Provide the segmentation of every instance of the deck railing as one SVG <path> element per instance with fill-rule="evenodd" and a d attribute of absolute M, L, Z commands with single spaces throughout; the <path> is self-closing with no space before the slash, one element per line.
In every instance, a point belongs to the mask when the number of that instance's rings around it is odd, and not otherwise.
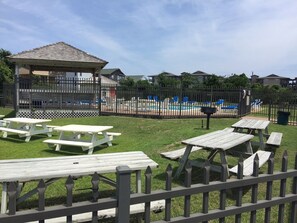
<path fill-rule="evenodd" d="M 162 220 L 153 221 L 156 223 L 167 222 L 183 223 L 196 222 L 206 222 L 217 219 L 221 222 L 225 222 L 227 219 L 231 222 L 280 222 L 297 223 L 297 154 L 295 154 L 295 163 L 293 169 L 288 169 L 288 154 L 284 151 L 280 170 L 275 170 L 274 165 L 275 162 L 272 154 L 268 162 L 268 169 L 267 173 L 259 174 L 259 161 L 257 155 L 254 160 L 254 171 L 252 176 L 248 177 L 243 177 L 243 162 L 241 157 L 238 163 L 238 173 L 236 178 L 228 178 L 226 161 L 222 163 L 221 168 L 220 181 L 210 181 L 210 167 L 208 162 L 206 162 L 203 171 L 203 178 L 202 183 L 192 184 L 192 169 L 190 165 L 187 166 L 185 171 L 184 186 L 180 186 L 172 188 L 172 167 L 169 165 L 165 173 L 166 178 L 163 189 L 152 191 L 151 188 L 153 177 L 151 169 L 148 167 L 145 173 L 145 193 L 140 193 L 130 194 L 130 184 L 131 170 L 127 167 L 117 167 L 117 180 L 116 197 L 103 198 L 99 198 L 99 176 L 95 173 L 91 181 L 92 187 L 92 196 L 89 201 L 73 203 L 73 192 L 74 182 L 69 175 L 65 185 L 67 194 L 64 205 L 59 205 L 48 207 L 45 206 L 46 200 L 45 196 L 46 192 L 46 187 L 43 180 L 40 181 L 38 187 L 38 205 L 37 210 L 33 208 L 29 210 L 17 211 L 16 204 L 17 192 L 16 183 L 10 183 L 8 187 L 9 207 L 8 214 L 0 214 L 0 222 L 16 222 L 37 221 L 41 222 L 45 219 L 60 217 L 65 216 L 65 222 L 72 222 L 72 215 L 88 212 L 92 212 L 92 222 L 97 222 L 98 218 L 97 211 L 112 208 L 116 208 L 116 222 L 121 223 L 128 223 L 130 219 L 129 209 L 130 205 L 134 204 L 145 203 L 144 214 L 144 222 L 151 222 L 150 205 L 150 201 L 165 200 L 165 214 Z M 179 205 L 183 210 L 182 216 L 176 216 L 176 210 L 173 200 L 180 197 L 183 198 L 183 205 Z M 217 199 L 210 204 L 210 193 L 217 192 Z M 250 192 L 250 201 L 245 202 L 244 193 L 248 189 Z M 265 195 L 259 193 L 259 189 L 260 185 L 266 185 L 266 190 Z M 234 203 L 230 205 L 228 195 L 228 191 L 232 191 Z M 201 203 L 201 209 L 197 211 L 197 203 Z M 198 194 L 201 200 L 197 201 Z M 274 211 L 277 207 L 277 213 Z M 278 192 L 274 191 L 279 188 Z"/>

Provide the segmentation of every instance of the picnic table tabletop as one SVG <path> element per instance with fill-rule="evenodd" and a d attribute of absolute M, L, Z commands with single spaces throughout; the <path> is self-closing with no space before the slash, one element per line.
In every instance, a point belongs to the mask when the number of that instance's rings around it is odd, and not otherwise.
<path fill-rule="evenodd" d="M 182 141 L 183 144 L 194 146 L 198 146 L 202 147 L 206 149 L 210 149 L 214 150 L 216 149 L 227 150 L 241 144 L 251 140 L 254 136 L 252 135 L 235 132 L 231 132 L 222 130 L 220 130 L 192 138 L 185 140 Z"/>
<path fill-rule="evenodd" d="M 48 122 L 52 121 L 48 119 L 36 119 L 28 118 L 16 117 L 14 118 L 4 118 L 3 120 L 10 122 L 20 123 L 29 124 L 35 124 L 47 122 Z"/>
<path fill-rule="evenodd" d="M 270 123 L 270 121 L 266 120 L 247 119 L 246 119 L 242 119 L 231 126 L 234 128 L 243 128 L 250 129 L 261 130 L 265 130 L 268 126 Z"/>
<path fill-rule="evenodd" d="M 61 178 L 65 178 L 69 176 L 75 177 L 88 176 L 94 174 L 95 172 L 101 176 L 101 174 L 116 173 L 116 168 L 119 166 L 128 166 L 136 175 L 136 189 L 137 193 L 141 192 L 141 171 L 146 169 L 149 165 L 152 169 L 158 167 L 158 164 L 141 151 L 135 151 L 131 152 L 110 153 L 85 156 L 86 155 L 78 156 L 65 156 L 45 158 L 14 159 L 6 160 L 0 160 L 0 183 L 2 183 L 1 213 L 5 213 L 7 209 L 7 191 L 9 182 L 15 182 L 22 183 L 44 179 L 46 186 Z M 37 189 L 34 189 L 18 199 L 23 201 L 32 196 L 32 192 Z M 115 185 L 115 182 L 105 177 L 109 183 Z"/>
<path fill-rule="evenodd" d="M 56 127 L 53 129 L 57 131 L 72 132 L 90 133 L 97 133 L 108 130 L 113 128 L 113 126 L 103 126 L 87 125 L 83 125 L 71 124 L 69 125 L 62 126 Z"/>

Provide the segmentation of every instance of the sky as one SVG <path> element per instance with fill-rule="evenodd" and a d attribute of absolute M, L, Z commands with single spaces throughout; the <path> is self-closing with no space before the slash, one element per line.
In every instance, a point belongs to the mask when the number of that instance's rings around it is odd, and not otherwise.
<path fill-rule="evenodd" d="M 253 73 L 262 77 L 272 74 L 293 78 L 297 77 L 297 0 L 152 0 L 148 1 L 140 0 L 15 0 L 0 0 L 0 47 L 14 54 L 23 51 L 62 41 L 86 52 L 109 62 L 104 68 L 120 68 L 125 75 L 155 75 L 165 71 L 178 75 L 183 72 L 192 73 L 199 70 L 208 73 L 224 76 L 245 73 L 249 78 Z"/>

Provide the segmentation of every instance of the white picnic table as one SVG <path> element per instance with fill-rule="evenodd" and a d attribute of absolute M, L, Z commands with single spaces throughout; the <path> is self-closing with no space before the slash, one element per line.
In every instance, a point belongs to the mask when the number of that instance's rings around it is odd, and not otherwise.
<path fill-rule="evenodd" d="M 2 192 L 1 209 L 1 213 L 5 213 L 7 209 L 7 187 L 9 182 L 18 182 L 20 191 L 23 186 L 22 183 L 44 179 L 48 185 L 61 178 L 65 178 L 70 175 L 73 177 L 79 177 L 91 175 L 97 172 L 104 181 L 111 184 L 111 180 L 101 174 L 116 173 L 116 167 L 126 165 L 136 174 L 136 192 L 141 193 L 141 170 L 145 170 L 149 165 L 152 169 L 158 167 L 158 164 L 141 151 L 131 152 L 112 153 L 84 156 L 86 155 L 76 156 L 66 156 L 46 158 L 15 159 L 7 160 L 0 160 L 0 181 L 3 187 Z M 25 200 L 37 192 L 38 190 L 34 189 L 18 199 L 19 203 Z"/>
<path fill-rule="evenodd" d="M 260 149 L 264 149 L 265 147 L 265 145 L 264 136 L 267 140 L 269 136 L 268 129 L 268 127 L 270 123 L 270 121 L 265 120 L 247 119 L 242 119 L 231 126 L 236 129 L 234 130 L 238 132 L 244 132 L 242 131 L 247 130 L 247 133 L 251 134 L 255 134 L 257 132 L 259 138 L 260 148 Z"/>
<path fill-rule="evenodd" d="M 216 154 L 220 154 L 221 161 L 226 160 L 226 151 L 231 149 L 241 144 L 245 144 L 246 151 L 243 152 L 252 156 L 253 152 L 251 144 L 251 140 L 254 136 L 252 135 L 234 132 L 227 130 L 219 130 L 214 132 L 213 132 L 196 137 L 181 141 L 183 142 L 181 143 L 186 145 L 186 150 L 185 148 L 184 153 L 179 161 L 179 166 L 176 172 L 175 177 L 179 177 L 181 173 L 184 169 L 186 164 L 190 161 L 193 166 L 203 167 L 203 163 L 199 162 L 200 161 L 189 160 L 189 156 L 193 148 L 197 149 L 198 148 L 211 152 L 207 159 L 212 162 Z M 220 169 L 213 165 L 212 164 L 211 169 L 216 171 L 220 171 Z"/>
<path fill-rule="evenodd" d="M 48 139 L 42 142 L 49 144 L 49 147 L 55 146 L 55 150 L 59 152 L 61 145 L 78 146 L 82 147 L 83 151 L 88 150 L 88 154 L 92 154 L 95 147 L 102 144 L 106 143 L 110 146 L 112 146 L 113 135 L 108 134 L 107 130 L 112 129 L 114 126 L 104 126 L 86 125 L 82 125 L 70 124 L 72 125 L 67 125 L 53 128 L 55 131 L 59 132 L 59 139 Z M 102 134 L 103 138 L 99 138 Z"/>
<path fill-rule="evenodd" d="M 52 133 L 52 128 L 47 126 L 47 123 L 51 121 L 52 120 L 46 119 L 39 119 L 25 118 L 18 117 L 14 118 L 6 118 L 2 119 L 7 123 L 2 127 L 0 127 L 0 129 L 3 133 L 3 138 L 6 138 L 8 135 L 8 133 L 12 133 L 17 134 L 21 137 L 26 137 L 25 142 L 29 142 L 31 138 L 31 136 L 41 134 L 46 134 L 50 137 L 52 136 L 51 131 Z"/>

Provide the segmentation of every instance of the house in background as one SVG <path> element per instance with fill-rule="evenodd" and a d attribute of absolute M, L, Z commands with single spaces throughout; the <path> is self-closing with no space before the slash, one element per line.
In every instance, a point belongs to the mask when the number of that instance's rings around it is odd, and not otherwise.
<path fill-rule="evenodd" d="M 205 82 L 207 78 L 211 76 L 211 74 L 206 73 L 202 71 L 198 71 L 200 70 L 197 71 L 192 73 L 191 76 L 195 78 L 201 83 Z"/>
<path fill-rule="evenodd" d="M 251 77 L 251 82 L 252 84 L 257 83 L 262 84 L 264 86 L 272 86 L 274 85 L 284 87 L 289 87 L 291 79 L 287 77 L 284 77 L 273 74 L 269 75 L 265 77 L 259 77 L 258 75 L 254 75 L 254 73 Z"/>
<path fill-rule="evenodd" d="M 134 80 L 134 82 L 146 80 L 148 80 L 148 78 L 144 75 L 129 75 L 125 76 L 128 77 Z"/>
<path fill-rule="evenodd" d="M 167 72 L 163 72 L 161 73 L 156 75 L 152 75 L 148 76 L 149 80 L 152 84 L 158 84 L 158 78 L 160 75 L 164 75 L 164 76 L 178 80 L 180 79 L 180 76 Z"/>
<path fill-rule="evenodd" d="M 120 80 L 125 78 L 127 76 L 118 68 L 113 68 L 109 69 L 103 69 L 100 71 L 100 75 L 106 77 L 119 83 Z"/>

